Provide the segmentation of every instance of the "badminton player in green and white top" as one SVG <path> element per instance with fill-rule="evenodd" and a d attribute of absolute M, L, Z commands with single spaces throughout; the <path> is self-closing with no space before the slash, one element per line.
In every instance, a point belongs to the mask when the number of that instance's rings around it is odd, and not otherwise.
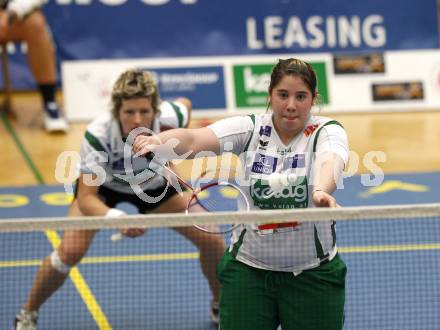
<path fill-rule="evenodd" d="M 122 73 L 114 84 L 112 92 L 112 113 L 106 113 L 94 120 L 87 128 L 81 149 L 80 175 L 74 200 L 69 209 L 69 216 L 95 216 L 116 217 L 126 214 L 116 207 L 118 203 L 127 202 L 137 207 L 140 213 L 162 213 L 183 212 L 190 197 L 186 194 L 179 194 L 176 187 L 168 184 L 164 178 L 151 172 L 149 161 L 143 157 L 134 157 L 131 151 L 131 145 L 125 148 L 125 140 L 132 130 L 142 128 L 152 134 L 158 133 L 162 130 L 187 126 L 190 118 L 191 100 L 179 97 L 175 102 L 160 101 L 159 91 L 151 73 L 133 69 Z M 37 312 L 41 306 L 64 282 L 73 266 L 77 264 L 86 253 L 96 233 L 94 230 L 69 230 L 65 232 L 60 246 L 44 260 L 36 276 L 29 296 L 15 320 L 14 329 L 21 330 L 29 330 L 36 329 Z M 199 248 L 201 268 L 209 283 L 213 296 L 211 316 L 213 322 L 218 322 L 218 306 L 219 284 L 215 275 L 216 265 L 226 248 L 222 236 L 212 237 L 192 227 L 173 228 Z M 124 236 L 135 237 L 143 234 L 145 229 L 137 228 L 120 230 Z M 145 198 L 135 191 L 129 180 L 140 180 L 138 174 L 146 173 L 145 182 L 139 181 L 137 186 Z M 148 176 L 149 171 L 154 174 Z"/>
<path fill-rule="evenodd" d="M 268 110 L 266 114 L 234 117 L 219 121 L 205 128 L 195 129 L 175 129 L 158 134 L 162 144 L 175 137 L 179 142 L 174 151 L 180 155 L 190 151 L 193 158 L 201 151 L 212 151 L 219 155 L 230 150 L 241 157 L 241 165 L 247 181 L 241 182 L 254 209 L 276 209 L 316 207 L 339 207 L 332 195 L 348 159 L 348 145 L 346 133 L 341 125 L 332 119 L 313 115 L 311 110 L 317 97 L 317 81 L 315 73 L 309 63 L 296 59 L 290 58 L 278 61 L 272 71 L 268 94 Z M 222 286 L 220 298 L 220 330 L 275 329 L 281 324 L 283 330 L 333 330 L 342 329 L 344 320 L 345 286 L 346 267 L 337 252 L 334 222 L 304 223 L 293 221 L 287 224 L 242 225 L 234 230 L 232 243 L 217 267 L 217 273 Z M 155 150 L 158 139 L 138 135 L 133 145 L 135 152 L 144 153 Z"/>

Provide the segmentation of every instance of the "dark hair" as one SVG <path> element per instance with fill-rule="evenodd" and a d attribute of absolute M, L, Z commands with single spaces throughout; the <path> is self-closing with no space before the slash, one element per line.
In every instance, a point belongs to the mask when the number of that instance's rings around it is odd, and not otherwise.
<path fill-rule="evenodd" d="M 289 75 L 294 75 L 300 77 L 307 86 L 311 92 L 314 98 L 317 94 L 317 80 L 315 72 L 309 63 L 298 59 L 292 58 L 286 59 L 279 59 L 278 63 L 274 67 L 272 70 L 270 83 L 269 88 L 269 95 L 270 95 L 275 86 L 281 81 L 284 76 Z"/>
<path fill-rule="evenodd" d="M 150 98 L 153 109 L 155 113 L 159 112 L 158 106 L 160 101 L 159 93 L 157 85 L 151 72 L 137 69 L 132 69 L 124 72 L 118 78 L 113 87 L 111 99 L 112 99 L 112 112 L 114 117 L 117 118 L 123 100 L 127 100 L 145 97 Z"/>

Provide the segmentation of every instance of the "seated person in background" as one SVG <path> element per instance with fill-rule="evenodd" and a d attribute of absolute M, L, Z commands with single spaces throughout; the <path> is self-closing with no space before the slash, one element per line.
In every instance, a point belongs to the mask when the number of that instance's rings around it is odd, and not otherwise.
<path fill-rule="evenodd" d="M 69 209 L 69 216 L 94 216 L 117 217 L 125 214 L 122 210 L 115 208 L 118 203 L 127 202 L 137 207 L 140 213 L 172 213 L 185 211 L 189 197 L 185 194 L 178 194 L 172 185 L 167 186 L 167 182 L 162 175 L 156 175 L 139 185 L 144 193 L 152 197 L 158 197 L 164 194 L 163 198 L 154 203 L 148 203 L 138 196 L 128 182 L 117 177 L 117 174 L 129 173 L 131 169 L 125 168 L 125 160 L 130 157 L 133 163 L 133 173 L 142 172 L 150 166 L 148 159 L 133 157 L 132 153 L 124 154 L 124 141 L 132 130 L 141 127 L 148 128 L 155 133 L 159 133 L 162 128 L 176 128 L 188 126 L 192 104 L 187 98 L 179 98 L 174 102 L 160 101 L 158 89 L 150 73 L 137 70 L 129 70 L 120 75 L 113 88 L 112 95 L 112 114 L 107 113 L 93 121 L 87 128 L 81 150 L 81 165 L 76 196 Z M 45 259 L 36 275 L 29 297 L 16 317 L 14 329 L 21 330 L 36 329 L 37 312 L 41 306 L 64 282 L 73 266 L 77 264 L 85 255 L 96 233 L 96 230 L 69 230 L 65 232 L 60 247 Z M 219 284 L 216 279 L 216 266 L 226 247 L 222 236 L 209 235 L 200 231 L 193 227 L 172 228 L 193 243 L 200 251 L 200 261 L 202 270 L 208 281 L 213 297 L 211 308 L 211 320 L 218 323 Z M 120 230 L 123 235 L 131 237 L 142 235 L 145 230 L 138 228 Z M 90 185 L 90 176 L 98 184 Z"/>
<path fill-rule="evenodd" d="M 45 1 L 39 0 L 0 0 L 0 43 L 23 41 L 27 42 L 27 53 L 30 69 L 37 83 L 43 101 L 44 115 L 44 123 L 45 129 L 49 132 L 59 131 L 64 132 L 68 130 L 68 124 L 55 101 L 56 84 L 57 78 L 55 49 L 50 29 L 40 8 Z"/>

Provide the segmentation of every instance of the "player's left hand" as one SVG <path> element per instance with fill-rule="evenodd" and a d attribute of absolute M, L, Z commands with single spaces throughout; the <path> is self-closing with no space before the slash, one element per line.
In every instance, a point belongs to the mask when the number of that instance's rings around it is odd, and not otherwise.
<path fill-rule="evenodd" d="M 146 231 L 146 229 L 144 228 L 129 228 L 127 229 L 121 229 L 120 232 L 123 236 L 133 238 L 144 235 Z"/>
<path fill-rule="evenodd" d="M 316 207 L 324 207 L 337 208 L 341 207 L 336 201 L 336 200 L 333 196 L 326 192 L 321 190 L 317 190 L 315 191 L 314 191 L 312 196 L 313 202 Z"/>

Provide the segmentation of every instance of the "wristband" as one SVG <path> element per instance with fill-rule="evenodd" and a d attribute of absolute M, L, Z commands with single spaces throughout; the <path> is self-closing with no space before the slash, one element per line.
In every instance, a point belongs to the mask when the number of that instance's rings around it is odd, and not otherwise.
<path fill-rule="evenodd" d="M 126 215 L 126 212 L 123 211 L 119 209 L 115 208 L 110 208 L 107 212 L 105 216 L 105 218 L 115 218 L 121 216 Z"/>
<path fill-rule="evenodd" d="M 126 212 L 116 208 L 110 208 L 107 212 L 105 216 L 105 218 L 114 218 L 126 215 Z M 121 241 L 125 236 L 120 232 L 114 233 L 111 237 L 112 242 L 117 242 Z"/>

